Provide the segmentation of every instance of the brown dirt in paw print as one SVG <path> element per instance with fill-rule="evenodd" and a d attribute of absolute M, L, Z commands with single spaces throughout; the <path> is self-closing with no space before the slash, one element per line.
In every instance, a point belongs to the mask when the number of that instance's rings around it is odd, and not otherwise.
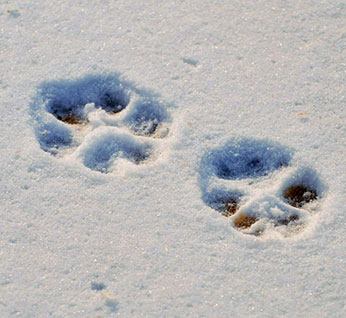
<path fill-rule="evenodd" d="M 296 221 L 300 220 L 299 219 L 299 216 L 297 215 L 292 215 L 287 219 L 278 220 L 278 224 L 281 225 L 286 225 L 286 226 L 290 223 Z"/>
<path fill-rule="evenodd" d="M 68 124 L 72 125 L 76 125 L 83 124 L 83 120 L 79 118 L 71 116 L 69 116 L 63 119 L 58 119 Z"/>
<path fill-rule="evenodd" d="M 257 222 L 257 218 L 249 216 L 243 215 L 245 214 L 240 213 L 234 221 L 234 224 L 237 228 L 244 229 L 251 227 L 251 225 L 252 225 Z"/>
<path fill-rule="evenodd" d="M 294 207 L 299 208 L 303 206 L 305 204 L 317 199 L 318 196 L 316 191 L 312 189 L 308 189 L 307 187 L 300 185 L 293 185 L 286 189 L 283 193 L 284 198 L 286 199 L 287 203 L 293 206 Z"/>
<path fill-rule="evenodd" d="M 234 215 L 238 209 L 239 208 L 238 205 L 237 201 L 234 199 L 229 199 L 225 204 L 225 206 L 222 212 L 222 216 L 223 214 L 226 218 L 227 217 Z"/>
<path fill-rule="evenodd" d="M 59 120 L 65 123 L 72 125 L 77 125 L 82 124 L 86 121 L 84 119 L 70 111 L 64 117 L 57 113 L 58 112 L 53 112 L 53 115 Z"/>

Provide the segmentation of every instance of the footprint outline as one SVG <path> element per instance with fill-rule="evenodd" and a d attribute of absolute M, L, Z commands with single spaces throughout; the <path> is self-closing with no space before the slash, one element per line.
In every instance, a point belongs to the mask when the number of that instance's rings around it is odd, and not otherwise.
<path fill-rule="evenodd" d="M 307 167 L 295 167 L 292 163 L 294 154 L 293 150 L 276 142 L 266 139 L 243 137 L 233 137 L 222 146 L 207 150 L 201 160 L 199 171 L 199 181 L 203 202 L 211 208 L 228 217 L 233 228 L 245 234 L 260 235 L 267 234 L 271 225 L 273 231 L 279 232 L 284 237 L 290 237 L 306 229 L 313 212 L 312 204 L 319 204 L 325 195 L 326 188 L 314 169 Z M 299 184 L 316 193 L 299 206 L 292 205 L 284 196 L 284 190 L 295 184 Z M 256 168 L 257 162 L 253 166 L 248 164 L 252 162 L 253 158 L 268 164 L 260 172 Z M 229 174 L 225 177 L 217 168 L 226 164 L 227 171 L 236 170 Z M 244 157 L 237 155 L 239 151 L 249 155 L 244 162 Z M 230 209 L 225 204 L 229 197 L 232 203 Z M 269 164 L 273 157 L 277 161 L 273 164 Z M 243 171 L 246 165 L 249 171 Z M 232 166 L 233 162 L 240 164 Z M 300 225 L 300 230 L 294 229 L 294 225 L 297 229 Z M 283 179 L 283 172 L 287 173 Z M 275 184 L 271 185 L 274 179 Z M 253 149 L 243 149 L 248 147 Z"/>
<path fill-rule="evenodd" d="M 123 80 L 118 73 L 102 74 L 90 74 L 76 79 L 45 81 L 38 87 L 38 91 L 30 106 L 30 112 L 34 122 L 35 134 L 42 150 L 58 158 L 62 158 L 72 153 L 79 154 L 87 135 L 93 135 L 92 132 L 103 127 L 118 127 L 114 130 L 110 129 L 109 133 L 118 134 L 118 142 L 121 146 L 124 155 L 117 156 L 118 150 L 114 144 L 116 137 L 112 138 L 105 133 L 103 142 L 107 143 L 111 138 L 114 151 L 102 157 L 99 153 L 95 153 L 94 159 L 100 158 L 100 166 L 107 155 L 109 165 L 118 157 L 137 164 L 151 157 L 157 157 L 158 149 L 157 143 L 150 140 L 168 138 L 172 118 L 168 109 L 171 104 L 162 102 L 156 93 L 138 87 L 130 82 Z M 78 155 L 74 157 L 79 159 L 86 167 L 92 170 L 108 174 L 112 169 L 107 168 L 107 162 L 102 169 L 96 165 L 85 165 L 85 158 Z M 102 151 L 102 141 L 95 143 Z M 146 153 L 147 148 L 157 150 Z M 92 151 L 93 143 L 89 143 L 91 153 Z M 130 141 L 128 148 L 125 141 Z M 133 145 L 136 149 L 129 150 Z M 141 154 L 145 157 L 142 161 Z M 133 139 L 127 139 L 132 135 Z M 155 152 L 157 156 L 152 156 Z M 146 138 L 151 141 L 143 140 Z"/>

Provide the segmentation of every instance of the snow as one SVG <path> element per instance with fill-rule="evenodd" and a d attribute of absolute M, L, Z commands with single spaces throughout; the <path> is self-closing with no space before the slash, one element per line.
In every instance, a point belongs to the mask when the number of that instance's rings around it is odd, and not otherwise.
<path fill-rule="evenodd" d="M 345 25 L 346 5 L 341 1 L 134 1 L 0 1 L 0 176 L 2 191 L 0 198 L 0 317 L 341 317 L 345 317 L 345 170 L 346 166 L 345 147 Z"/>

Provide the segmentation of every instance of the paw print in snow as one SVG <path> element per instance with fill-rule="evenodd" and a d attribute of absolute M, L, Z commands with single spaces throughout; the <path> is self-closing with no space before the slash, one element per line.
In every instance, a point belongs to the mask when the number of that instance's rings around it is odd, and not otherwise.
<path fill-rule="evenodd" d="M 211 208 L 230 218 L 232 226 L 243 233 L 259 236 L 275 237 L 279 236 L 290 237 L 303 231 L 307 226 L 312 215 L 318 211 L 319 203 L 324 194 L 325 188 L 313 169 L 305 167 L 295 168 L 290 165 L 293 153 L 290 149 L 272 141 L 246 138 L 234 138 L 222 147 L 208 151 L 202 159 L 200 170 L 200 181 L 203 201 Z"/>
<path fill-rule="evenodd" d="M 109 173 L 126 162 L 138 165 L 158 156 L 159 140 L 168 135 L 171 118 L 164 105 L 153 95 L 143 90 L 138 89 L 130 83 L 119 79 L 117 74 L 109 75 L 89 75 L 76 80 L 64 80 L 45 82 L 39 87 L 39 91 L 31 106 L 31 114 L 35 123 L 35 131 L 41 149 L 57 157 L 72 156 L 83 163 L 87 168 L 104 173 Z"/>

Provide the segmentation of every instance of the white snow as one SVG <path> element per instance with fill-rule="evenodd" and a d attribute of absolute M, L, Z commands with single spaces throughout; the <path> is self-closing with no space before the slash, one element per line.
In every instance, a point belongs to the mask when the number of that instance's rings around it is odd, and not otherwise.
<path fill-rule="evenodd" d="M 346 6 L 343 1 L 229 1 L 160 1 L 156 0 L 82 1 L 0 1 L 0 176 L 2 191 L 0 198 L 0 317 L 345 317 L 346 277 L 345 255 L 346 139 L 345 117 Z M 303 201 L 296 203 L 287 193 L 291 186 L 301 186 Z M 244 219 L 254 223 L 246 228 L 236 227 Z M 221 214 L 235 206 L 229 218 Z"/>

